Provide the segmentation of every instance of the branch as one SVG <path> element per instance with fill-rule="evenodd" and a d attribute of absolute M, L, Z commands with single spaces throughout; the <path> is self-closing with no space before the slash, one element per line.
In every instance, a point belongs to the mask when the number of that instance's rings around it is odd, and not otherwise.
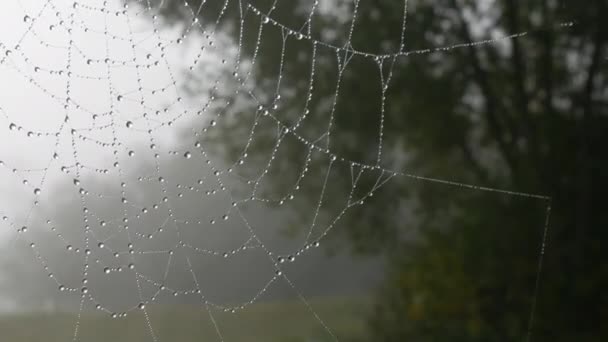
<path fill-rule="evenodd" d="M 554 111 L 552 100 L 553 98 L 553 66 L 554 68 L 553 58 L 554 41 L 550 33 L 554 33 L 549 28 L 553 23 L 549 22 L 549 10 L 547 0 L 544 0 L 542 5 L 543 21 L 545 28 L 541 33 L 545 50 L 545 60 L 543 64 L 543 82 L 545 90 L 545 96 L 544 100 L 545 104 L 545 111 L 548 113 L 553 113 Z"/>
<path fill-rule="evenodd" d="M 602 56 L 602 51 L 605 40 L 601 27 L 597 27 L 593 41 L 593 50 L 591 60 L 587 72 L 587 77 L 582 95 L 582 122 L 580 123 L 578 140 L 579 142 L 577 156 L 579 168 L 578 169 L 578 179 L 579 185 L 577 195 L 576 207 L 578 228 L 577 235 L 580 244 L 585 237 L 585 229 L 588 225 L 589 221 L 589 214 L 591 198 L 591 171 L 592 167 L 589 161 L 590 157 L 589 144 L 589 132 L 592 126 L 593 95 L 595 91 L 595 80 Z M 598 24 L 602 18 L 598 18 Z"/>
<path fill-rule="evenodd" d="M 519 39 L 512 39 L 513 49 L 511 60 L 513 67 L 515 82 L 515 87 L 517 99 L 516 104 L 522 118 L 523 123 L 520 127 L 520 129 L 528 140 L 533 160 L 538 160 L 539 152 L 538 140 L 536 136 L 536 128 L 532 120 L 529 109 L 529 105 L 530 99 L 525 87 L 525 76 L 527 73 L 527 67 L 522 57 L 522 53 Z M 507 0 L 507 19 L 510 32 L 521 32 L 518 15 L 516 0 Z"/>
<path fill-rule="evenodd" d="M 600 63 L 604 41 L 605 40 L 602 34 L 599 28 L 595 36 L 593 41 L 594 47 L 591 62 L 587 71 L 587 78 L 585 82 L 583 97 L 583 119 L 590 120 L 592 113 L 592 97 L 595 90 L 595 79 Z"/>
<path fill-rule="evenodd" d="M 495 137 L 499 148 L 507 164 L 512 171 L 515 171 L 516 166 L 516 162 L 513 143 L 513 139 L 508 143 L 505 138 L 503 126 L 498 118 L 498 107 L 493 96 L 486 71 L 482 68 L 480 59 L 474 46 L 470 45 L 467 49 L 472 64 L 475 77 L 482 93 L 485 99 L 485 115 L 492 133 Z M 461 26 L 461 33 L 466 41 L 472 41 L 470 30 L 461 10 L 456 0 L 451 0 L 452 4 L 458 15 Z"/>
<path fill-rule="evenodd" d="M 466 161 L 473 167 L 473 171 L 479 182 L 483 184 L 487 184 L 489 180 L 488 173 L 482 166 L 479 161 L 475 157 L 473 151 L 471 147 L 467 141 L 466 136 L 463 136 L 461 143 L 463 154 Z"/>

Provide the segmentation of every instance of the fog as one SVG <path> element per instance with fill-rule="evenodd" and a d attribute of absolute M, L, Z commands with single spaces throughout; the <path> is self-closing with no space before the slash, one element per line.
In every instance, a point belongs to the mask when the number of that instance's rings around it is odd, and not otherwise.
<path fill-rule="evenodd" d="M 0 199 L 2 258 L 0 264 L 0 309 L 5 312 L 59 310 L 73 312 L 98 308 L 108 313 L 133 311 L 142 301 L 154 305 L 173 305 L 197 302 L 196 289 L 205 294 L 205 300 L 221 306 L 241 305 L 254 301 L 371 294 L 383 276 L 383 264 L 380 258 L 353 257 L 347 248 L 314 247 L 313 241 L 324 228 L 341 229 L 312 206 L 308 211 L 311 234 L 292 232 L 298 204 L 297 198 L 280 207 L 262 202 L 241 203 L 249 185 L 235 174 L 252 174 L 246 159 L 242 166 L 221 153 L 222 140 L 214 140 L 215 146 L 195 143 L 203 138 L 193 133 L 212 129 L 224 105 L 211 95 L 231 91 L 230 69 L 236 61 L 237 44 L 221 32 L 213 32 L 215 45 L 200 54 L 200 47 L 209 43 L 201 33 L 174 26 L 170 27 L 137 14 L 141 8 L 109 3 L 107 15 L 92 8 L 55 2 L 11 1 L 1 5 L 0 22 L 11 30 L 1 30 L 0 39 L 3 62 L 0 67 Z M 247 98 L 237 98 L 237 109 L 248 107 Z M 319 185 L 323 179 L 314 179 L 306 181 Z M 273 148 L 258 152 L 270 156 Z M 120 12 L 129 10 L 128 20 Z M 115 36 L 133 39 L 108 39 Z M 81 306 L 82 291 L 86 299 Z"/>

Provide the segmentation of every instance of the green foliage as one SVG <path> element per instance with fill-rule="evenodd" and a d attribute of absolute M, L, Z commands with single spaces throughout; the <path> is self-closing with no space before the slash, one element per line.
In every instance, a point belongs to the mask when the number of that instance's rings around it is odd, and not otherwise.
<path fill-rule="evenodd" d="M 608 125 L 606 42 L 608 35 L 605 1 L 528 1 L 502 0 L 491 3 L 493 24 L 479 36 L 474 34 L 476 26 L 463 13 L 481 14 L 477 1 L 437 0 L 410 2 L 405 39 L 406 50 L 425 49 L 526 31 L 528 35 L 507 41 L 397 58 L 387 95 L 383 149 L 382 166 L 427 176 L 550 195 L 553 199 L 553 213 L 535 319 L 533 341 L 598 341 L 608 339 L 606 325 L 608 297 L 604 294 L 608 281 L 607 257 L 600 245 L 606 240 L 608 221 L 604 202 L 608 161 L 605 151 Z M 343 219 L 343 236 L 334 236 L 335 241 L 348 236 L 355 251 L 369 253 L 387 252 L 393 267 L 371 321 L 379 341 L 520 341 L 526 336 L 533 297 L 546 203 L 400 178 Z M 355 56 L 343 74 L 329 149 L 349 159 L 373 165 L 377 156 L 380 98 L 379 68 L 371 58 Z M 399 49 L 403 1 L 360 1 L 352 45 L 357 50 L 382 53 Z M 318 47 L 311 114 L 298 133 L 314 141 L 326 127 L 338 77 L 334 51 Z M 280 119 L 289 124 L 301 113 L 310 75 L 311 44 L 290 41 L 284 57 L 287 62 L 281 90 L 288 95 L 281 101 Z M 264 26 L 256 73 L 259 92 L 268 99 L 273 95 L 281 52 L 278 29 Z M 327 14 L 316 19 L 312 33 L 333 32 L 330 43 L 342 45 L 349 29 Z M 272 17 L 299 28 L 308 14 L 297 10 L 299 1 L 280 1 Z M 299 144 L 285 144 L 292 163 L 280 164 L 274 174 L 293 174 L 304 151 Z M 329 184 L 328 194 L 342 194 L 350 188 L 348 171 Z M 311 185 L 301 208 L 308 213 L 313 208 L 320 188 Z M 266 149 L 275 137 L 261 132 L 252 149 Z M 323 160 L 312 160 L 310 178 L 323 179 Z M 217 140 L 249 127 L 234 123 L 218 134 Z M 267 185 L 274 190 L 284 189 L 291 180 L 274 176 L 276 183 Z M 250 21 L 245 30 L 247 38 L 257 36 L 259 22 Z M 266 11 L 272 2 L 251 1 Z M 227 12 L 225 26 L 239 22 Z M 415 218 L 411 224 L 400 224 L 411 212 Z M 238 146 L 228 148 L 227 156 L 237 155 Z M 170 18 L 179 20 L 179 13 L 168 11 Z M 251 39 L 247 39 L 246 52 L 253 48 Z M 371 177 L 360 188 L 369 189 Z M 327 212 L 337 209 L 328 201 Z"/>

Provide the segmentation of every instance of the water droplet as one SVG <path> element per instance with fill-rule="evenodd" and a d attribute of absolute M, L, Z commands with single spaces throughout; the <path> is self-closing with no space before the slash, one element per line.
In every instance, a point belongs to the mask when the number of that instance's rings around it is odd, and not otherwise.
<path fill-rule="evenodd" d="M 111 270 L 109 267 L 105 267 L 104 269 L 104 273 L 107 274 L 108 274 L 112 271 Z"/>
<path fill-rule="evenodd" d="M 37 189 L 34 189 L 34 193 L 35 195 L 39 195 L 41 194 L 41 190 L 39 188 L 35 188 Z"/>
<path fill-rule="evenodd" d="M 126 122 L 126 127 L 128 128 L 132 128 L 133 126 L 133 122 L 129 121 Z"/>
<path fill-rule="evenodd" d="M 83 294 L 87 294 L 88 293 L 88 289 L 87 287 L 83 287 L 82 286 L 81 291 Z"/>
<path fill-rule="evenodd" d="M 122 101 L 123 97 L 122 95 L 118 95 L 117 97 L 117 101 L 120 101 L 118 102 Z"/>
<path fill-rule="evenodd" d="M 10 123 L 9 125 L 9 129 L 12 130 L 13 130 L 17 129 L 17 125 L 13 123 Z"/>
<path fill-rule="evenodd" d="M 185 152 L 184 156 L 186 159 L 190 159 L 192 156 L 191 152 Z"/>
<path fill-rule="evenodd" d="M 59 291 L 65 291 L 65 286 L 63 285 L 61 285 L 58 287 Z"/>
<path fill-rule="evenodd" d="M 132 157 L 135 155 L 135 152 L 133 151 L 129 151 L 128 154 L 131 158 Z"/>
<path fill-rule="evenodd" d="M 105 246 L 106 245 L 102 242 L 99 242 L 98 245 L 99 248 L 104 248 Z"/>
<path fill-rule="evenodd" d="M 139 303 L 138 308 L 141 310 L 145 309 L 145 304 L 143 303 Z"/>
<path fill-rule="evenodd" d="M 23 19 L 24 23 L 25 21 L 26 23 L 31 21 L 31 17 L 27 15 L 25 15 Z"/>

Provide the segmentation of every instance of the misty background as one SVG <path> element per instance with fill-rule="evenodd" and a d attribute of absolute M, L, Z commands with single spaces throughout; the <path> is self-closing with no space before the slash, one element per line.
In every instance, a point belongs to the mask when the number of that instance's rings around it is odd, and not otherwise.
<path fill-rule="evenodd" d="M 0 214 L 3 228 L 0 282 L 1 328 L 15 341 L 35 340 L 41 333 L 49 340 L 159 340 L 384 341 L 520 341 L 603 340 L 606 272 L 602 265 L 606 220 L 602 204 L 605 183 L 606 73 L 605 1 L 574 2 L 542 0 L 521 3 L 511 0 L 457 1 L 206 1 L 63 2 L 11 1 L 2 5 L 0 109 Z"/>

